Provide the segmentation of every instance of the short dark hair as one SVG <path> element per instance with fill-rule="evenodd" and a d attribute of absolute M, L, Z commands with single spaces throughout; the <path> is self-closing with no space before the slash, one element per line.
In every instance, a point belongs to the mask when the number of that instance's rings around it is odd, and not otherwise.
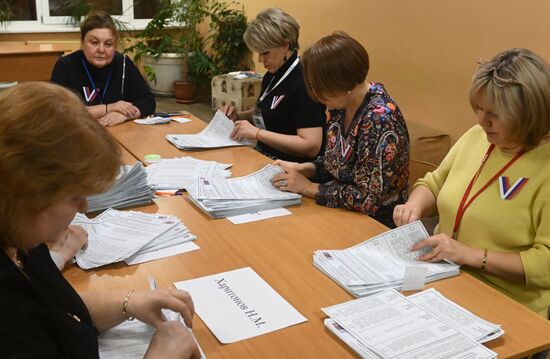
<path fill-rule="evenodd" d="M 367 52 L 361 44 L 346 33 L 340 31 L 324 37 L 319 40 L 304 52 L 302 59 L 305 81 L 308 93 L 313 99 L 322 102 L 326 95 L 335 95 L 339 93 L 351 90 L 356 86 L 365 81 L 367 75 L 369 70 L 369 57 Z"/>
<path fill-rule="evenodd" d="M 94 10 L 89 12 L 85 19 L 81 22 L 80 26 L 80 30 L 81 40 L 84 40 L 85 35 L 90 31 L 96 29 L 101 29 L 105 28 L 111 30 L 116 40 L 118 37 L 116 27 L 112 18 L 107 12 L 99 10 Z"/>

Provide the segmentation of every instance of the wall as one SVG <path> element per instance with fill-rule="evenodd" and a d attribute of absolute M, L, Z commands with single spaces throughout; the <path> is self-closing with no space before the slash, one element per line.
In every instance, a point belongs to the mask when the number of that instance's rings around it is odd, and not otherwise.
<path fill-rule="evenodd" d="M 518 1 L 514 0 L 383 0 L 240 0 L 250 21 L 263 8 L 274 6 L 280 7 L 295 17 L 301 25 L 301 44 L 302 50 L 319 38 L 337 29 L 345 31 L 359 40 L 367 49 L 371 57 L 371 69 L 368 80 L 384 82 L 389 91 L 399 103 L 407 119 L 423 123 L 450 133 L 454 140 L 476 122 L 467 100 L 469 82 L 476 67 L 476 60 L 480 58 L 488 59 L 498 52 L 511 47 L 527 47 L 550 60 L 550 22 L 547 18 L 550 13 L 550 2 L 543 0 Z M 2 41 L 16 41 L 57 39 L 78 42 L 78 34 L 36 34 L 0 35 L 0 47 Z M 265 71 L 260 64 L 256 64 L 258 71 Z"/>
<path fill-rule="evenodd" d="M 543 0 L 518 1 L 514 0 L 462 0 L 458 1 L 426 0 L 387 0 L 383 1 L 363 0 L 274 0 L 241 0 L 250 21 L 263 8 L 277 6 L 294 16 L 301 25 L 300 43 L 303 50 L 317 39 L 336 30 L 344 30 L 361 42 L 368 50 L 371 60 L 369 80 L 384 82 L 388 90 L 399 104 L 407 119 L 423 123 L 450 133 L 454 140 L 476 122 L 467 100 L 469 84 L 479 58 L 489 59 L 498 52 L 511 47 L 527 47 L 550 61 L 550 20 L 550 2 Z M 257 64 L 258 71 L 264 71 L 262 64 Z"/>

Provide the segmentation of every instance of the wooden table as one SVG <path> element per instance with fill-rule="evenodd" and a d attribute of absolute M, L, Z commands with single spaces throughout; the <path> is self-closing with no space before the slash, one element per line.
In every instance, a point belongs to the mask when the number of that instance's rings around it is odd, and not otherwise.
<path fill-rule="evenodd" d="M 357 356 L 349 348 L 326 330 L 323 325 L 324 315 L 320 308 L 352 299 L 350 295 L 312 265 L 312 252 L 318 249 L 346 248 L 384 231 L 385 227 L 367 216 L 355 212 L 318 206 L 311 199 L 304 199 L 303 205 L 288 208 L 293 215 L 235 226 L 225 219 L 213 220 L 193 206 L 184 196 L 155 199 L 155 204 L 139 208 L 145 212 L 154 212 L 177 215 L 198 238 L 196 242 L 200 250 L 134 266 L 115 264 L 102 269 L 87 271 L 72 267 L 65 272 L 66 277 L 79 291 L 129 288 L 147 289 L 149 275 L 156 277 L 160 287 L 167 287 L 174 282 L 250 266 L 292 305 L 309 320 L 305 323 L 243 341 L 227 345 L 221 345 L 197 316 L 194 320 L 194 331 L 208 358 L 349 358 Z M 505 336 L 486 344 L 502 358 L 519 358 L 550 347 L 550 324 L 534 313 L 466 273 L 436 282 L 431 285 L 456 302 L 489 321 L 501 324 L 506 332 Z M 130 122 L 110 130 L 127 150 L 139 159 L 148 153 L 157 153 L 165 157 L 188 155 L 204 159 L 211 159 L 234 164 L 233 175 L 243 175 L 259 168 L 270 161 L 249 148 L 236 148 L 188 153 L 178 150 L 163 138 L 166 133 L 196 133 L 204 124 L 195 121 L 191 123 L 150 126 L 140 126 Z"/>

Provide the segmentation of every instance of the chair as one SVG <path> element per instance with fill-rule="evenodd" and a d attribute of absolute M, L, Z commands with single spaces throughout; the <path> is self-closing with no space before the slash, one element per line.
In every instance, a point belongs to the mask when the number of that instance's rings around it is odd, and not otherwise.
<path fill-rule="evenodd" d="M 433 171 L 438 168 L 436 165 L 426 161 L 410 159 L 409 162 L 409 190 L 415 182 L 429 172 Z M 435 228 L 439 221 L 438 215 L 422 218 L 421 220 L 429 234 L 433 234 Z"/>
<path fill-rule="evenodd" d="M 437 165 L 424 161 L 420 160 L 410 159 L 409 162 L 409 188 L 419 179 L 423 177 L 427 173 L 433 171 L 437 169 Z"/>

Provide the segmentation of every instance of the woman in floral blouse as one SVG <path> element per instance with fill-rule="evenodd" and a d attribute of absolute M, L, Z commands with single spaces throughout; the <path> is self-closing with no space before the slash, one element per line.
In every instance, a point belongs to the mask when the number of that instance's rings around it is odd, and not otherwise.
<path fill-rule="evenodd" d="M 327 128 L 327 142 L 324 155 L 317 158 L 314 162 L 296 163 L 281 161 L 276 162 L 285 170 L 285 174 L 279 175 L 271 179 L 274 185 L 284 191 L 296 192 L 316 199 L 317 203 L 330 207 L 344 208 L 363 212 L 389 227 L 393 227 L 392 212 L 396 204 L 406 202 L 408 181 L 409 141 L 406 124 L 400 109 L 381 84 L 366 81 L 369 65 L 368 54 L 361 44 L 345 33 L 339 32 L 321 39 L 303 54 L 304 75 L 310 96 L 326 105 L 330 113 Z"/>

